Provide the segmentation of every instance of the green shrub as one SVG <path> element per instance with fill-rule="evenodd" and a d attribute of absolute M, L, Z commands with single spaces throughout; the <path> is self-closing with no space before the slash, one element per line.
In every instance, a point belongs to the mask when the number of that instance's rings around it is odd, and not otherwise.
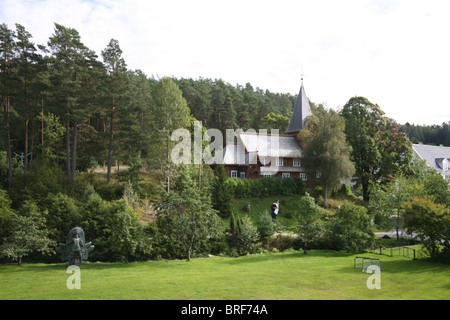
<path fill-rule="evenodd" d="M 292 179 L 270 178 L 254 179 L 256 180 L 248 179 L 234 179 L 228 178 L 227 183 L 230 187 L 235 198 L 239 198 L 240 199 L 250 197 L 264 197 L 282 195 L 292 195 L 296 194 L 303 195 L 305 191 L 305 184 L 302 179 L 296 178 Z"/>

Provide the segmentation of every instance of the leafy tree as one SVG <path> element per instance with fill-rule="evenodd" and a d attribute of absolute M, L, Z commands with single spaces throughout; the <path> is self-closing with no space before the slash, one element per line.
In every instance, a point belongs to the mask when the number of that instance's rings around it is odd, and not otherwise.
<path fill-rule="evenodd" d="M 3 241 L 2 237 L 8 235 L 10 231 L 12 226 L 11 226 L 13 214 L 15 213 L 13 209 L 12 208 L 12 202 L 6 190 L 2 189 L 0 189 L 0 245 L 1 245 Z"/>
<path fill-rule="evenodd" d="M 405 204 L 407 204 L 415 196 L 426 194 L 426 191 L 423 184 L 418 182 L 418 180 L 411 176 L 400 175 L 388 183 L 384 184 L 372 183 L 370 191 L 371 192 L 371 196 L 368 208 L 373 213 L 376 223 L 381 227 L 393 227 L 396 231 L 397 240 L 399 238 L 399 232 L 403 227 L 403 217 Z"/>
<path fill-rule="evenodd" d="M 34 252 L 40 252 L 44 254 L 54 253 L 53 247 L 57 243 L 49 239 L 48 235 L 48 231 L 45 224 L 46 222 L 45 216 L 46 212 L 43 213 L 39 212 L 37 207 L 34 203 L 28 202 L 21 207 L 19 214 L 14 213 L 12 216 L 12 229 L 10 235 L 0 247 L 0 253 L 4 256 L 9 257 L 17 261 L 19 265 L 22 263 L 22 258 Z"/>
<path fill-rule="evenodd" d="M 308 248 L 308 244 L 317 239 L 322 235 L 323 231 L 323 227 L 321 221 L 321 219 L 324 215 L 323 211 L 315 202 L 314 198 L 307 193 L 306 192 L 305 196 L 301 197 L 299 202 L 298 207 L 295 213 L 296 221 L 296 231 L 303 243 L 303 250 L 306 255 Z"/>
<path fill-rule="evenodd" d="M 150 244 L 144 236 L 143 227 L 133 210 L 129 207 L 124 199 L 113 202 L 113 215 L 111 229 L 111 251 L 124 257 L 126 263 L 128 263 L 130 255 L 134 254 L 138 251 L 145 253 L 149 253 Z"/>
<path fill-rule="evenodd" d="M 405 211 L 405 224 L 409 233 L 417 233 L 417 237 L 421 240 L 424 246 L 432 256 L 438 256 L 441 250 L 441 242 L 447 247 L 447 255 L 448 253 L 450 237 L 448 225 L 450 225 L 450 211 L 445 205 L 437 203 L 436 204 L 434 196 L 426 196 L 419 197 L 414 197 L 410 203 L 406 204 Z"/>
<path fill-rule="evenodd" d="M 412 143 L 407 138 L 406 134 L 400 131 L 401 126 L 391 118 L 384 117 L 380 124 L 380 128 L 376 136 L 376 142 L 380 155 L 380 166 L 379 171 L 376 176 L 377 179 L 381 179 L 381 181 L 389 181 L 399 174 L 408 172 L 413 157 L 412 150 Z"/>
<path fill-rule="evenodd" d="M 380 154 L 376 144 L 375 138 L 377 134 L 378 130 L 377 126 L 381 120 L 383 113 L 379 106 L 372 103 L 364 97 L 352 97 L 346 104 L 341 112 L 346 121 L 345 126 L 345 132 L 347 141 L 352 147 L 351 159 L 355 164 L 356 174 L 363 190 L 363 199 L 369 201 L 369 184 L 374 178 L 379 168 Z"/>
<path fill-rule="evenodd" d="M 338 250 L 344 250 L 350 252 L 359 252 L 373 245 L 373 242 L 375 237 L 372 224 L 366 208 L 353 204 L 349 201 L 345 201 L 331 221 L 328 229 L 329 237 Z"/>
<path fill-rule="evenodd" d="M 261 120 L 261 124 L 265 129 L 269 130 L 274 129 L 278 129 L 280 134 L 282 134 L 286 131 L 288 127 L 290 122 L 290 118 L 287 117 L 280 114 L 276 114 L 272 112 L 264 116 Z"/>
<path fill-rule="evenodd" d="M 181 176 L 181 182 L 178 187 L 178 191 L 168 193 L 164 191 L 161 199 L 155 207 L 159 208 L 157 215 L 158 225 L 161 231 L 167 235 L 173 236 L 175 240 L 181 242 L 184 247 L 187 260 L 191 260 L 191 255 L 201 240 L 211 237 L 214 238 L 219 234 L 219 218 L 216 212 L 212 207 L 208 198 L 203 195 L 196 187 L 195 183 L 185 171 Z"/>
<path fill-rule="evenodd" d="M 364 200 L 369 202 L 370 194 L 369 186 L 371 181 L 380 181 L 383 183 L 392 179 L 397 175 L 408 170 L 412 157 L 412 151 L 411 144 L 406 137 L 400 130 L 400 126 L 394 121 L 384 116 L 384 113 L 378 105 L 372 103 L 367 99 L 363 97 L 353 97 L 346 104 L 340 112 L 345 119 L 345 132 L 347 141 L 352 147 L 351 159 L 355 164 L 357 179 L 362 186 Z"/>
<path fill-rule="evenodd" d="M 212 184 L 211 197 L 213 208 L 219 212 L 219 215 L 223 218 L 228 218 L 231 214 L 231 202 L 233 194 L 229 184 L 228 183 L 228 178 L 226 174 L 224 165 L 221 164 L 216 166 L 214 174 L 214 180 Z"/>
<path fill-rule="evenodd" d="M 346 143 L 346 137 L 344 132 L 345 122 L 343 118 L 333 110 L 325 110 L 322 106 L 316 109 L 316 114 L 310 119 L 307 130 L 302 131 L 301 135 L 306 145 L 303 154 L 302 162 L 310 176 L 314 177 L 320 171 L 320 182 L 323 188 L 324 207 L 327 207 L 327 196 L 329 192 L 335 191 L 341 186 L 343 181 L 350 179 L 355 171 L 355 167 L 353 163 L 350 159 L 352 148 Z"/>
<path fill-rule="evenodd" d="M 443 176 L 433 169 L 428 166 L 424 160 L 415 159 L 410 168 L 410 172 L 408 177 L 414 180 L 416 184 L 420 186 L 420 189 L 416 187 L 418 190 L 423 190 L 421 194 L 426 194 L 435 197 L 435 202 L 441 204 L 449 206 L 450 204 L 450 193 L 449 182 L 443 178 Z"/>
<path fill-rule="evenodd" d="M 64 127 L 59 121 L 59 117 L 55 115 L 50 113 L 46 115 L 42 112 L 38 117 L 38 120 L 42 121 L 43 125 L 42 133 L 43 137 L 42 152 L 43 156 L 47 159 L 52 159 L 56 158 L 57 147 L 61 141 L 60 141 L 64 134 Z"/>
<path fill-rule="evenodd" d="M 152 100 L 151 121 L 151 125 L 153 129 L 151 139 L 152 153 L 150 156 L 150 161 L 155 168 L 160 168 L 164 174 L 166 184 L 167 192 L 170 192 L 170 188 L 171 170 L 173 166 L 171 162 L 171 151 L 174 144 L 171 140 L 171 135 L 174 130 L 188 127 L 190 123 L 190 110 L 180 90 L 174 81 L 170 78 L 165 77 L 160 80 L 152 86 L 151 96 Z"/>

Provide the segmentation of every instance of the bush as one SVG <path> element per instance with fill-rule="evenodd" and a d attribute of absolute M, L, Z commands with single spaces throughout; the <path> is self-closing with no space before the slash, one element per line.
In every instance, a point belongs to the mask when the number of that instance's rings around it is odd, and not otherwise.
<path fill-rule="evenodd" d="M 228 178 L 227 183 L 230 187 L 235 198 L 260 197 L 264 197 L 282 195 L 292 195 L 296 194 L 303 195 L 305 192 L 305 184 L 302 179 L 296 178 L 292 179 L 270 178 L 254 179 L 256 180 L 246 179 L 234 179 Z"/>
<path fill-rule="evenodd" d="M 330 223 L 328 238 L 335 247 L 334 249 L 340 250 L 344 250 L 348 252 L 360 252 L 368 248 L 373 246 L 375 237 L 372 224 L 366 208 L 354 204 L 347 201 L 345 201 Z"/>
<path fill-rule="evenodd" d="M 230 242 L 230 248 L 235 250 L 237 254 L 241 256 L 248 254 L 256 253 L 258 249 L 259 234 L 256 227 L 255 228 L 248 217 L 244 217 L 239 219 L 235 228 L 235 231 L 231 237 Z"/>

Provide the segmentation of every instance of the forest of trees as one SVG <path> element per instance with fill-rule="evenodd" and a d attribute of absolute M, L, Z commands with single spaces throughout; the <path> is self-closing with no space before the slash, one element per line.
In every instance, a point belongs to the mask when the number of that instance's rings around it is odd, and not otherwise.
<path fill-rule="evenodd" d="M 99 260 L 111 261 L 135 259 L 191 257 L 192 252 L 221 252 L 233 249 L 236 255 L 252 252 L 259 237 L 255 226 L 247 219 L 238 219 L 228 242 L 218 219 L 233 216 L 228 203 L 233 196 L 242 197 L 251 192 L 261 195 L 274 195 L 268 191 L 301 195 L 305 192 L 303 182 L 284 179 L 239 180 L 216 176 L 208 166 L 176 166 L 168 159 L 175 142 L 171 140 L 171 131 L 183 128 L 193 133 L 196 120 L 201 121 L 203 131 L 211 127 L 223 132 L 227 129 L 279 129 L 281 134 L 288 127 L 297 95 L 274 93 L 254 87 L 249 83 L 232 85 L 220 79 L 156 78 L 128 68 L 118 41 L 112 38 L 99 55 L 84 45 L 79 34 L 75 29 L 56 24 L 46 44 L 34 44 L 30 33 L 19 23 L 12 29 L 1 23 L 0 28 L 0 101 L 1 105 L 0 148 L 0 256 L 18 260 L 32 253 L 42 260 L 41 254 L 51 254 L 58 241 L 62 241 L 73 226 L 82 226 L 96 247 L 92 257 Z M 354 170 L 363 189 L 363 199 L 368 203 L 371 185 L 379 183 L 388 184 L 400 174 L 406 173 L 411 159 L 409 138 L 414 142 L 450 145 L 449 124 L 428 127 L 407 124 L 402 126 L 384 116 L 380 108 L 361 96 L 350 99 L 341 112 L 329 112 L 311 102 L 317 118 L 308 143 L 317 143 L 312 162 L 316 161 L 315 156 L 329 153 L 329 136 L 335 136 L 333 153 L 320 159 L 323 177 L 331 177 L 325 192 L 325 207 L 327 190 L 334 191 L 339 187 L 335 180 L 350 176 Z M 349 165 L 342 169 L 339 177 L 330 176 L 323 166 L 335 167 L 334 155 L 341 154 L 343 149 Z M 364 226 L 371 222 L 365 210 L 347 205 L 341 210 L 364 215 Z M 444 182 L 439 205 L 448 206 L 448 190 Z M 153 223 L 141 224 L 143 211 L 152 213 Z M 91 168 L 105 167 L 106 175 L 93 175 Z M 308 241 L 312 238 L 302 225 L 299 231 Z M 270 219 L 257 227 L 261 230 L 272 227 Z M 129 169 L 113 174 L 113 167 L 125 166 Z M 332 223 L 336 235 L 342 223 L 337 220 Z M 372 233 L 364 234 L 365 245 L 372 241 Z M 217 208 L 218 198 L 222 198 L 221 211 Z"/>
<path fill-rule="evenodd" d="M 441 145 L 445 146 L 450 147 L 450 121 L 441 125 L 419 125 L 407 123 L 403 125 L 400 131 L 405 133 L 410 141 L 415 144 L 420 143 L 431 145 Z"/>
<path fill-rule="evenodd" d="M 101 53 L 101 58 L 83 44 L 80 36 L 76 30 L 57 24 L 46 45 L 34 45 L 32 35 L 17 23 L 14 31 L 2 23 L 0 33 L 0 89 L 2 112 L 1 150 L 6 150 L 6 167 L 1 174 L 5 186 L 12 186 L 14 173 L 20 161 L 25 173 L 31 163 L 41 155 L 59 164 L 63 163 L 68 180 L 73 181 L 77 172 L 99 165 L 108 166 L 108 183 L 110 179 L 111 168 L 115 163 L 130 164 L 139 161 L 155 166 L 158 161 L 149 158 L 155 154 L 148 151 L 159 143 L 158 123 L 161 117 L 152 100 L 152 86 L 160 80 L 148 76 L 141 71 L 128 69 L 117 40 L 112 39 Z M 181 91 L 190 111 L 189 117 L 202 121 L 202 125 L 207 128 L 227 129 L 268 127 L 262 122 L 269 112 L 285 119 L 290 118 L 296 97 L 288 94 L 279 94 L 253 87 L 248 82 L 245 86 L 229 84 L 220 79 L 201 79 L 196 80 L 190 79 L 172 79 Z"/>

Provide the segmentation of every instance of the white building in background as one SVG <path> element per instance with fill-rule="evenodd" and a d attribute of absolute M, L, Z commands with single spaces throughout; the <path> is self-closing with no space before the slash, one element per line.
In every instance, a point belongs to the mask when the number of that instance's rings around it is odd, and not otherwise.
<path fill-rule="evenodd" d="M 450 147 L 428 145 L 422 144 L 413 144 L 413 153 L 414 157 L 424 160 L 428 166 L 436 170 L 440 174 L 448 181 L 450 181 Z"/>

